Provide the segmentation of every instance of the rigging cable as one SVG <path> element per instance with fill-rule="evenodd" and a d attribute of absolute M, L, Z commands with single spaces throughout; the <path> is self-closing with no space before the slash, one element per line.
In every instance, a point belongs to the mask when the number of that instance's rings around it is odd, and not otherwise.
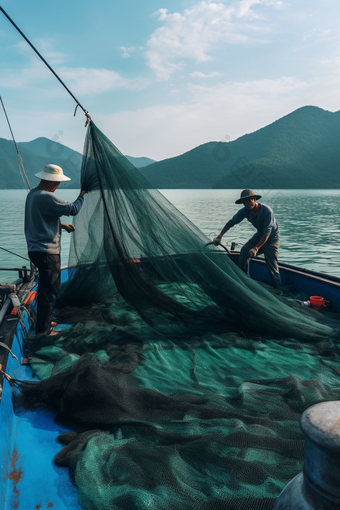
<path fill-rule="evenodd" d="M 28 261 L 31 261 L 25 257 L 24 257 L 13 252 L 2 247 L 0 247 L 0 249 L 9 253 L 16 256 Z"/>
<path fill-rule="evenodd" d="M 23 161 L 19 152 L 14 136 L 4 104 L 1 96 L 0 95 L 0 99 L 4 112 L 6 118 L 11 134 L 19 160 L 19 171 L 24 183 L 25 188 L 28 193 L 30 190 L 30 185 L 24 168 Z"/>
<path fill-rule="evenodd" d="M 0 10 L 26 41 L 40 58 L 63 86 L 75 101 L 77 104 L 74 115 L 76 115 L 78 105 L 83 111 L 87 117 L 86 121 L 85 126 L 86 127 L 91 118 L 87 111 L 80 103 L 65 84 L 52 68 L 47 62 L 24 34 L 14 22 L 2 7 L 0 5 Z"/>

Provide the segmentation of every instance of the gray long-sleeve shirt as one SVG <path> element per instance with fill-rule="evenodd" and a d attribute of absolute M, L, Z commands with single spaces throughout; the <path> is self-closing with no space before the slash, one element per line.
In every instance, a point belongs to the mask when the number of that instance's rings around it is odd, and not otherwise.
<path fill-rule="evenodd" d="M 60 216 L 74 216 L 78 214 L 84 202 L 84 197 L 80 194 L 75 202 L 71 203 L 55 196 L 53 192 L 49 192 L 41 189 L 34 188 L 29 193 L 26 199 L 25 210 L 25 235 L 29 252 L 36 251 L 52 254 L 60 254 L 60 248 L 61 225 Z"/>
<path fill-rule="evenodd" d="M 246 219 L 257 229 L 258 233 L 261 237 L 265 235 L 269 237 L 270 239 L 279 238 L 279 232 L 278 225 L 275 218 L 274 214 L 271 208 L 265 204 L 261 204 L 260 210 L 255 219 L 251 212 L 251 211 L 244 207 L 244 208 L 239 210 L 228 223 L 231 227 L 239 223 L 244 219 Z"/>

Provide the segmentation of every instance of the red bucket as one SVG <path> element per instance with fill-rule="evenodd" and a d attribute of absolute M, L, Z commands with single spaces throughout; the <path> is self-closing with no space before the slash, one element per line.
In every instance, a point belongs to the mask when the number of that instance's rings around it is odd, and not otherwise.
<path fill-rule="evenodd" d="M 317 310 L 320 310 L 330 305 L 330 301 L 324 300 L 324 298 L 320 296 L 311 296 L 310 299 L 310 307 Z"/>

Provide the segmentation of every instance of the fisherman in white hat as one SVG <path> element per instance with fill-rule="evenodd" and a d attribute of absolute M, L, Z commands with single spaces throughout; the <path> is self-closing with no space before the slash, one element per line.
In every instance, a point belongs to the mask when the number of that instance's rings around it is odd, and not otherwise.
<path fill-rule="evenodd" d="M 243 209 L 241 209 L 226 223 L 221 232 L 214 240 L 215 245 L 220 244 L 223 236 L 230 228 L 239 223 L 245 218 L 258 230 L 255 234 L 242 248 L 240 254 L 239 265 L 242 270 L 247 273 L 249 259 L 255 257 L 259 253 L 263 253 L 273 286 L 277 288 L 281 288 L 281 283 L 278 265 L 279 231 L 277 222 L 272 210 L 269 206 L 256 202 L 262 197 L 250 189 L 246 189 L 241 192 L 240 198 L 234 203 L 239 204 L 243 204 Z"/>
<path fill-rule="evenodd" d="M 31 261 L 39 270 L 38 299 L 36 334 L 49 333 L 53 324 L 52 320 L 54 305 L 58 295 L 60 286 L 60 244 L 61 228 L 69 233 L 74 231 L 75 227 L 71 224 L 61 224 L 60 216 L 74 216 L 78 214 L 83 204 L 86 191 L 82 189 L 75 202 L 71 203 L 54 195 L 54 191 L 58 188 L 61 182 L 70 180 L 70 178 L 64 175 L 62 168 L 56 165 L 48 164 L 41 173 L 34 174 L 41 179 L 40 184 L 28 193 L 25 206 L 25 233 L 28 249 L 28 254 Z"/>

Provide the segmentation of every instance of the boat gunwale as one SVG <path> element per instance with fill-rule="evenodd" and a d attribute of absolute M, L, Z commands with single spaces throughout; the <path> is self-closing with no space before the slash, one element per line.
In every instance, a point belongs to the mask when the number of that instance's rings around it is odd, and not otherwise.
<path fill-rule="evenodd" d="M 335 276 L 328 274 L 297 266 L 283 262 L 279 262 L 278 265 L 279 268 L 295 274 L 304 275 L 316 280 L 332 285 L 336 287 L 340 287 L 340 277 Z M 169 256 L 144 257 L 140 256 L 137 262 L 134 260 L 130 262 L 137 264 L 142 264 L 149 261 L 152 262 L 153 259 L 164 260 Z M 231 260 L 240 255 L 240 251 L 232 251 L 228 254 L 219 250 L 210 251 L 211 254 L 222 256 L 228 256 Z M 60 270 L 65 271 L 75 269 L 80 266 L 87 267 L 91 267 L 93 263 L 88 264 L 84 264 L 68 266 L 65 266 Z M 267 264 L 263 258 L 253 258 L 250 263 L 253 264 Z M 192 253 L 173 254 L 173 258 L 179 258 L 183 256 L 197 255 L 197 251 Z"/>

